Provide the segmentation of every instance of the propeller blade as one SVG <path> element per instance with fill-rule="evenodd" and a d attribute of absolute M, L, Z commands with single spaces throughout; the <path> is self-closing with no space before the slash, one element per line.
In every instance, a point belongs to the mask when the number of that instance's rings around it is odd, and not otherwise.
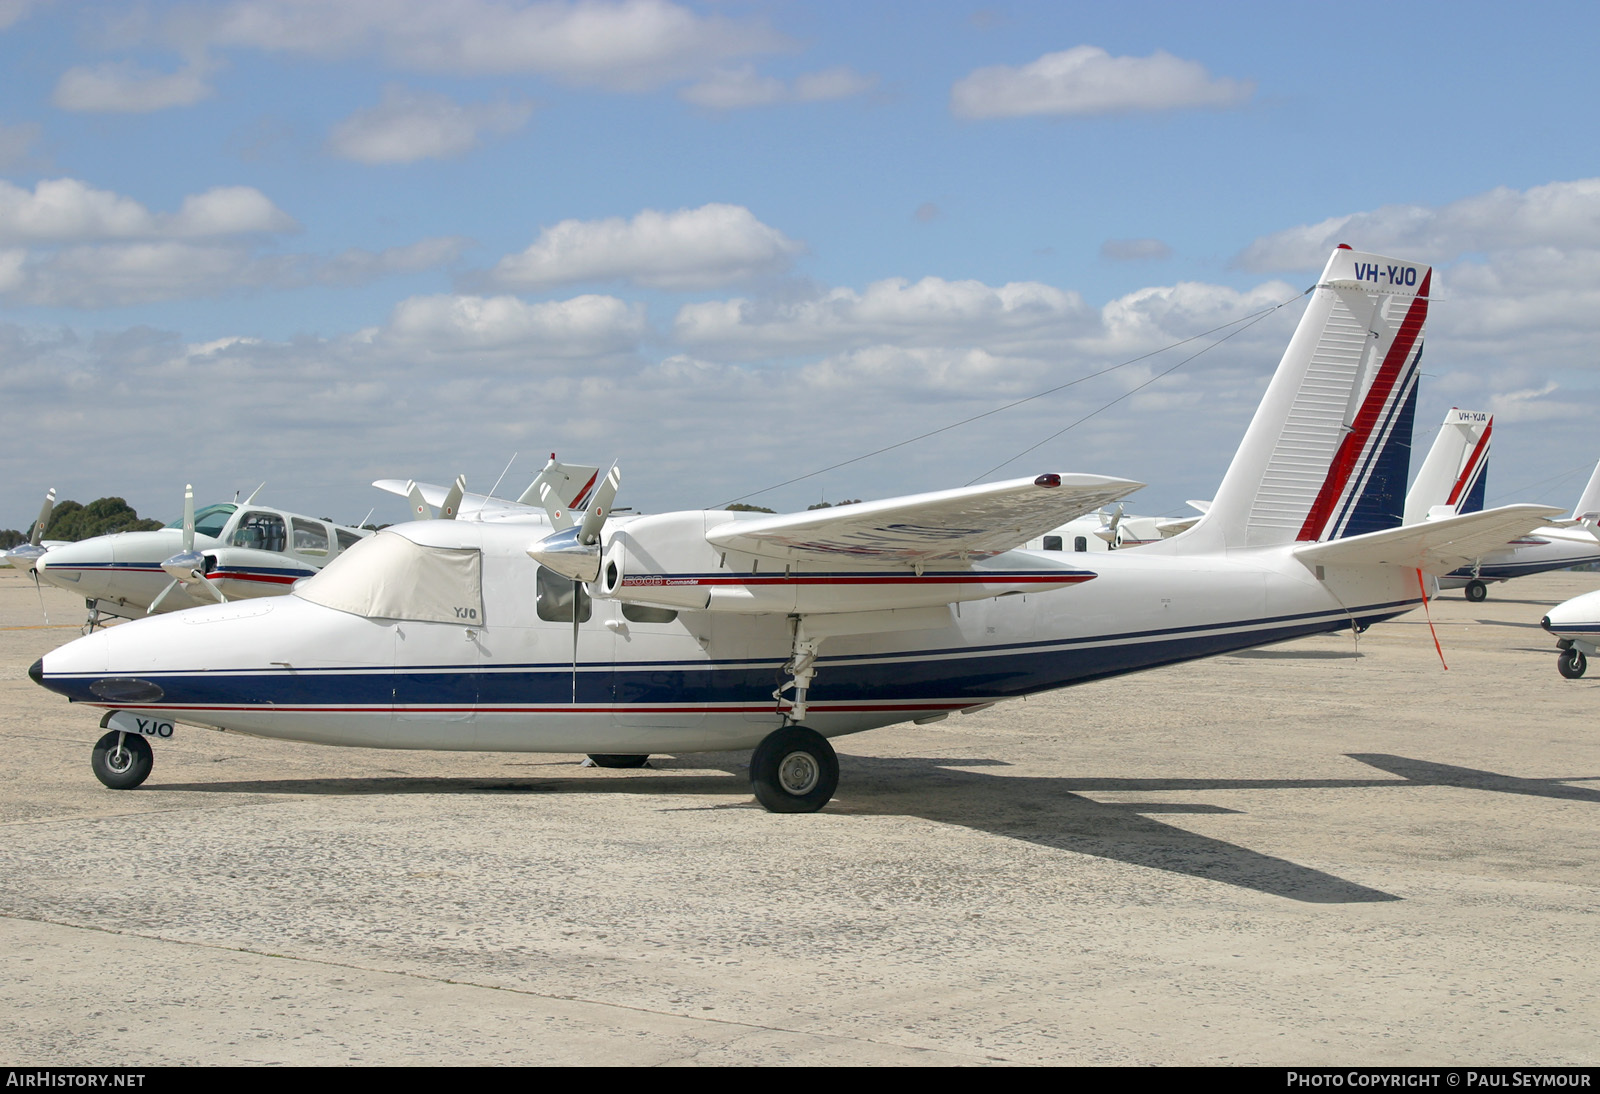
<path fill-rule="evenodd" d="M 599 543 L 601 531 L 610 511 L 620 484 L 620 471 L 615 461 L 598 489 L 585 514 L 579 536 L 579 542 L 586 545 Z"/>
<path fill-rule="evenodd" d="M 197 570 L 190 575 L 194 580 L 205 589 L 210 596 L 218 603 L 226 603 L 226 597 L 221 591 L 205 574 Z"/>
<path fill-rule="evenodd" d="M 56 496 L 55 488 L 51 487 L 36 521 L 30 541 L 31 546 L 39 546 L 52 514 Z"/>
<path fill-rule="evenodd" d="M 185 490 L 185 496 L 183 520 L 183 552 L 187 554 L 194 551 L 195 520 L 194 505 L 192 484 L 187 484 Z"/>
<path fill-rule="evenodd" d="M 458 476 L 443 502 L 438 515 L 439 519 L 450 520 L 456 519 L 466 487 L 464 475 Z"/>
<path fill-rule="evenodd" d="M 419 487 L 414 480 L 408 480 L 407 487 L 407 494 L 410 500 L 412 508 L 412 516 L 414 520 L 428 520 L 433 519 L 433 512 L 426 502 Z"/>
<path fill-rule="evenodd" d="M 147 609 L 147 614 L 155 614 L 161 605 L 172 591 L 179 587 L 179 582 L 174 578 L 155 599 Z"/>

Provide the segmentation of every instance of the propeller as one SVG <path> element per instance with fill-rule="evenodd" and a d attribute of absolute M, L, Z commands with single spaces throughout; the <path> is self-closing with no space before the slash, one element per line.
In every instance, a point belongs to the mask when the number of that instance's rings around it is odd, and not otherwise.
<path fill-rule="evenodd" d="M 457 517 L 466 488 L 465 475 L 459 475 L 444 499 L 440 509 L 436 514 L 426 501 L 419 485 L 413 480 L 407 481 L 407 493 L 412 509 L 412 520 L 425 520 L 438 519 L 451 520 Z"/>
<path fill-rule="evenodd" d="M 1114 550 L 1118 547 L 1117 538 L 1118 530 L 1124 511 L 1123 505 L 1119 504 L 1116 509 L 1108 518 L 1103 511 L 1101 515 L 1102 527 L 1094 532 L 1096 536 L 1106 542 L 1109 548 Z"/>
<path fill-rule="evenodd" d="M 18 569 L 32 572 L 36 561 L 49 550 L 42 545 L 42 537 L 48 526 L 52 514 L 56 496 L 53 486 L 49 491 L 34 526 L 29 542 L 18 546 L 6 552 L 5 558 L 10 565 Z"/>
<path fill-rule="evenodd" d="M 465 490 L 466 486 L 464 475 L 458 475 L 442 504 L 438 515 L 439 519 L 450 520 L 456 519 Z"/>
<path fill-rule="evenodd" d="M 546 503 L 551 519 L 557 530 L 528 549 L 528 555 L 541 564 L 575 581 L 592 582 L 599 578 L 602 530 L 620 485 L 620 470 L 615 461 L 596 491 L 580 525 L 573 526 L 570 517 L 559 508 Z M 541 489 L 541 498 L 551 497 L 554 491 L 547 487 Z"/>
<path fill-rule="evenodd" d="M 192 484 L 187 484 L 185 490 L 183 525 L 183 550 L 162 563 L 161 567 L 173 580 L 150 605 L 146 614 L 154 614 L 172 591 L 181 586 L 189 593 L 191 583 L 199 585 L 210 596 L 219 603 L 226 603 L 226 598 L 219 588 L 206 576 L 206 558 L 194 549 L 195 527 L 194 502 Z"/>

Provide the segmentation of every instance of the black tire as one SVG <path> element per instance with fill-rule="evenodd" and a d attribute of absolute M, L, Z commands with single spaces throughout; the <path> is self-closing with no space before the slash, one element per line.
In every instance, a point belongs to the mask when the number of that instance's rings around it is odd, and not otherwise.
<path fill-rule="evenodd" d="M 1558 670 L 1563 677 L 1569 679 L 1577 679 L 1582 677 L 1587 669 L 1586 657 L 1582 651 L 1574 648 L 1566 651 L 1558 657 Z"/>
<path fill-rule="evenodd" d="M 1476 603 L 1487 599 L 1487 589 L 1485 583 L 1480 580 L 1472 579 L 1465 587 L 1465 596 L 1468 601 Z"/>
<path fill-rule="evenodd" d="M 649 755 L 613 754 L 589 754 L 588 758 L 598 767 L 604 768 L 621 769 L 640 768 L 646 765 L 649 759 Z"/>
<path fill-rule="evenodd" d="M 132 789 L 142 784 L 151 772 L 153 764 L 153 751 L 149 743 L 140 734 L 112 731 L 99 738 L 92 752 L 92 768 L 97 778 L 108 788 L 120 790 Z"/>
<path fill-rule="evenodd" d="M 778 813 L 806 813 L 818 811 L 831 800 L 838 784 L 839 769 L 837 755 L 827 740 L 813 730 L 800 725 L 782 727 L 768 736 L 753 751 L 750 769 L 752 787 L 756 798 L 768 811 Z"/>

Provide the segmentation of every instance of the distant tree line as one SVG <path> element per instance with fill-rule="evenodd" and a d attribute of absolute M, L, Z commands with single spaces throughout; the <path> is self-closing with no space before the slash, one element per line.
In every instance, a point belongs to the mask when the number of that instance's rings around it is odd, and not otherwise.
<path fill-rule="evenodd" d="M 104 497 L 85 506 L 73 500 L 64 500 L 55 504 L 43 537 L 51 540 L 74 541 L 117 532 L 154 530 L 164 526 L 159 521 L 143 519 L 121 497 Z M 30 540 L 33 526 L 30 522 L 27 530 L 0 529 L 0 549 L 9 549 Z"/>

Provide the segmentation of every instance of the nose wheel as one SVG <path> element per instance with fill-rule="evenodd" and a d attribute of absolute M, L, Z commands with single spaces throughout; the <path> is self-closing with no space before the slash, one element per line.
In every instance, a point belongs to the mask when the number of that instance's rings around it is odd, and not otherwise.
<path fill-rule="evenodd" d="M 93 748 L 91 765 L 95 775 L 108 788 L 123 790 L 135 788 L 144 782 L 153 767 L 153 750 L 145 738 L 136 734 L 119 731 L 111 731 L 102 736 Z"/>
<path fill-rule="evenodd" d="M 837 755 L 827 740 L 810 728 L 800 725 L 788 725 L 767 736 L 753 752 L 750 767 L 752 788 L 757 799 L 768 811 L 779 813 L 806 813 L 818 811 L 831 799 L 837 787 L 839 772 Z"/>
<path fill-rule="evenodd" d="M 1567 648 L 1558 658 L 1558 670 L 1562 677 L 1569 679 L 1579 679 L 1585 674 L 1587 664 L 1586 656 L 1582 651 L 1575 648 Z"/>

